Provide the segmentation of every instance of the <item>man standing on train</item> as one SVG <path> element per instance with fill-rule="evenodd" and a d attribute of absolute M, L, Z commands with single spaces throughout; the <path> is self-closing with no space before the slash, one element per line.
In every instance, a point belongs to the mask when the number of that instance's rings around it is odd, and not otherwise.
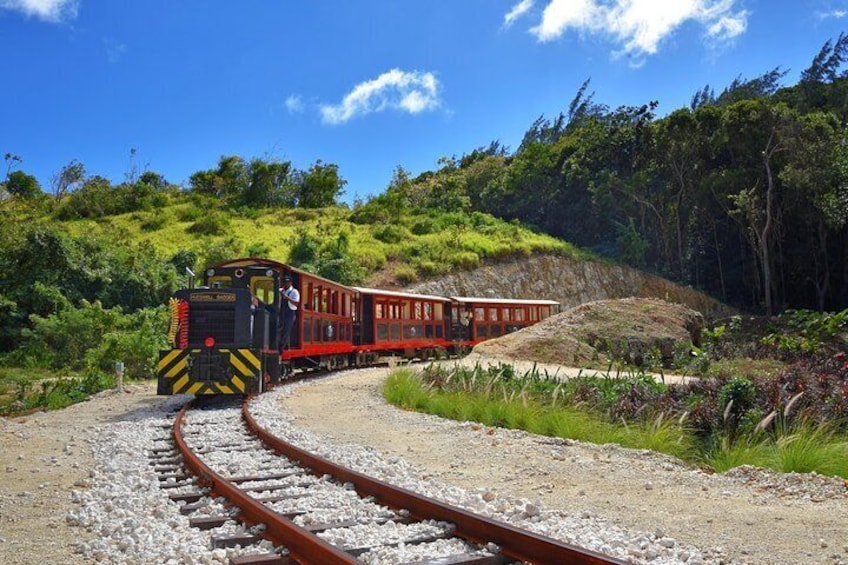
<path fill-rule="evenodd" d="M 280 348 L 284 348 L 289 349 L 292 335 L 292 331 L 299 307 L 300 297 L 298 290 L 293 287 L 291 276 L 285 273 L 282 278 L 282 288 L 280 288 L 281 303 L 280 307 L 281 325 Z"/>

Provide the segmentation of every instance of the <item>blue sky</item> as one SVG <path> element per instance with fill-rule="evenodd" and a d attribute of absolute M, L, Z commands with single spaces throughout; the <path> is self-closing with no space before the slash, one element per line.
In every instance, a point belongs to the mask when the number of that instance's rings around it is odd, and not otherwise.
<path fill-rule="evenodd" d="M 718 93 L 736 77 L 754 78 L 778 66 L 789 71 L 783 84 L 794 84 L 827 39 L 835 40 L 848 24 L 848 0 L 325 0 L 312 2 L 267 0 L 0 0 L 0 44 L 4 69 L 0 86 L 0 153 L 11 152 L 22 159 L 17 168 L 37 177 L 48 193 L 52 176 L 73 159 L 83 162 L 87 171 L 120 183 L 133 166 L 162 173 L 171 183 L 184 183 L 193 172 L 214 167 L 222 154 L 285 160 L 304 170 L 318 159 L 337 164 L 347 183 L 343 200 L 348 202 L 384 191 L 397 165 L 415 174 L 436 168 L 439 157 L 465 154 L 496 139 L 513 150 L 536 117 L 563 112 L 584 80 L 590 78 L 596 101 L 613 107 L 659 100 L 659 116 L 688 104 L 694 92 L 709 83 Z"/>

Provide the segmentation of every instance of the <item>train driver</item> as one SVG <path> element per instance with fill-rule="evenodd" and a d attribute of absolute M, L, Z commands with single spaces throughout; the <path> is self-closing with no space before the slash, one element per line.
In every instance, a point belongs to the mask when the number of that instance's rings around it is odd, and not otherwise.
<path fill-rule="evenodd" d="M 285 273 L 281 279 L 280 297 L 286 299 L 282 301 L 280 306 L 281 326 L 280 347 L 288 349 L 291 344 L 292 331 L 299 307 L 300 297 L 298 290 L 293 287 L 291 276 Z"/>

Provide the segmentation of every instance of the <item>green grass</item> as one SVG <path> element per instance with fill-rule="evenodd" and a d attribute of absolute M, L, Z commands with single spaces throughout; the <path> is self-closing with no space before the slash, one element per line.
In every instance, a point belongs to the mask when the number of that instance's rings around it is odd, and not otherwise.
<path fill-rule="evenodd" d="M 4 406 L 16 401 L 23 401 L 36 387 L 39 383 L 55 378 L 55 373 L 47 369 L 35 368 L 0 367 L 0 406 Z"/>
<path fill-rule="evenodd" d="M 720 473 L 745 464 L 782 472 L 815 473 L 848 478 L 848 438 L 832 424 L 817 424 L 804 420 L 790 424 L 781 420 L 772 433 L 757 429 L 746 436 L 738 437 L 718 433 L 703 441 L 685 427 L 685 418 L 673 418 L 661 413 L 649 420 L 636 422 L 610 422 L 603 413 L 550 397 L 561 391 L 534 373 L 520 377 L 501 367 L 499 371 L 507 377 L 498 383 L 491 368 L 489 375 L 479 369 L 469 372 L 435 373 L 426 384 L 421 374 L 406 368 L 392 371 L 384 385 L 383 393 L 388 402 L 406 409 L 424 412 L 459 421 L 472 421 L 489 426 L 525 430 L 537 434 L 599 444 L 615 443 L 627 448 L 646 449 L 670 455 L 694 465 L 709 467 Z"/>
<path fill-rule="evenodd" d="M 0 391 L 5 389 L 7 393 L 0 398 L 0 414 L 6 415 L 31 411 L 35 409 L 44 409 L 51 410 L 60 409 L 85 400 L 90 396 L 108 388 L 114 387 L 114 377 L 97 372 L 88 372 L 84 375 L 55 378 L 53 373 L 46 373 L 42 370 L 0 368 Z M 21 371 L 26 371 L 28 375 L 21 375 Z"/>
<path fill-rule="evenodd" d="M 807 422 L 802 422 L 777 438 L 770 447 L 769 453 L 770 461 L 769 467 L 782 472 L 810 473 L 814 471 L 822 475 L 848 477 L 848 439 L 837 434 L 830 425 L 817 425 Z"/>
<path fill-rule="evenodd" d="M 94 219 L 70 220 L 62 223 L 72 235 L 87 234 L 117 236 L 136 242 L 147 241 L 164 257 L 170 257 L 179 251 L 188 249 L 203 253 L 211 248 L 225 244 L 230 248 L 237 247 L 243 255 L 251 248 L 264 250 L 266 257 L 283 262 L 289 261 L 292 244 L 303 230 L 322 242 L 333 240 L 341 230 L 349 234 L 351 255 L 370 273 L 382 268 L 389 260 L 401 258 L 406 264 L 405 279 L 439 275 L 457 268 L 474 268 L 484 260 L 543 253 L 554 253 L 575 257 L 586 257 L 585 253 L 567 243 L 483 214 L 486 235 L 481 234 L 469 215 L 446 214 L 433 218 L 420 214 L 411 214 L 400 219 L 399 225 L 363 225 L 350 221 L 354 212 L 340 205 L 317 210 L 291 209 L 257 209 L 248 214 L 217 207 L 213 202 L 204 207 L 190 201 L 179 201 L 154 212 L 135 212 Z M 409 229 L 426 219 L 436 225 L 446 224 L 446 228 L 416 235 Z M 387 231 L 398 231 L 402 238 L 387 237 Z"/>
<path fill-rule="evenodd" d="M 400 369 L 392 373 L 384 386 L 383 393 L 387 401 L 406 409 L 425 412 L 447 418 L 463 421 L 472 421 L 491 426 L 525 430 L 543 435 L 566 438 L 595 443 L 617 443 L 625 447 L 640 449 L 653 449 L 681 456 L 692 451 L 693 441 L 682 427 L 672 422 L 660 419 L 648 424 L 639 423 L 623 426 L 611 425 L 600 416 L 575 407 L 560 405 L 547 405 L 534 400 L 531 394 L 505 394 L 501 391 L 480 392 L 464 391 L 444 391 L 426 387 L 419 376 L 408 369 Z"/>

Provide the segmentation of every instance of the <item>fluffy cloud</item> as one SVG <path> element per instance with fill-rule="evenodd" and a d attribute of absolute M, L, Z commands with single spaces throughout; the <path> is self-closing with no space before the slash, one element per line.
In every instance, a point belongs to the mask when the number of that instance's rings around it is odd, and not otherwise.
<path fill-rule="evenodd" d="M 550 0 L 542 12 L 540 22 L 529 30 L 542 42 L 556 40 L 570 30 L 580 33 L 605 34 L 614 38 L 621 46 L 619 53 L 638 56 L 656 54 L 661 41 L 690 20 L 704 26 L 706 38 L 715 41 L 727 41 L 745 32 L 747 25 L 748 11 L 733 9 L 738 0 Z"/>
<path fill-rule="evenodd" d="M 440 104 L 439 95 L 439 82 L 432 73 L 406 72 L 395 68 L 376 78 L 356 85 L 342 100 L 339 105 L 322 105 L 321 110 L 323 122 L 330 124 L 342 124 L 360 115 L 392 109 L 404 111 L 414 114 L 437 108 Z"/>
<path fill-rule="evenodd" d="M 19 12 L 29 17 L 33 16 L 44 21 L 56 23 L 68 19 L 73 19 L 77 16 L 78 0 L 0 0 L 0 9 L 10 10 Z"/>
<path fill-rule="evenodd" d="M 294 94 L 287 97 L 285 101 L 285 105 L 290 114 L 301 113 L 304 109 L 304 105 L 300 97 L 300 96 Z"/>
<path fill-rule="evenodd" d="M 534 0 L 522 0 L 514 6 L 504 17 L 504 26 L 507 27 L 511 26 L 513 22 L 529 11 L 534 6 Z"/>

